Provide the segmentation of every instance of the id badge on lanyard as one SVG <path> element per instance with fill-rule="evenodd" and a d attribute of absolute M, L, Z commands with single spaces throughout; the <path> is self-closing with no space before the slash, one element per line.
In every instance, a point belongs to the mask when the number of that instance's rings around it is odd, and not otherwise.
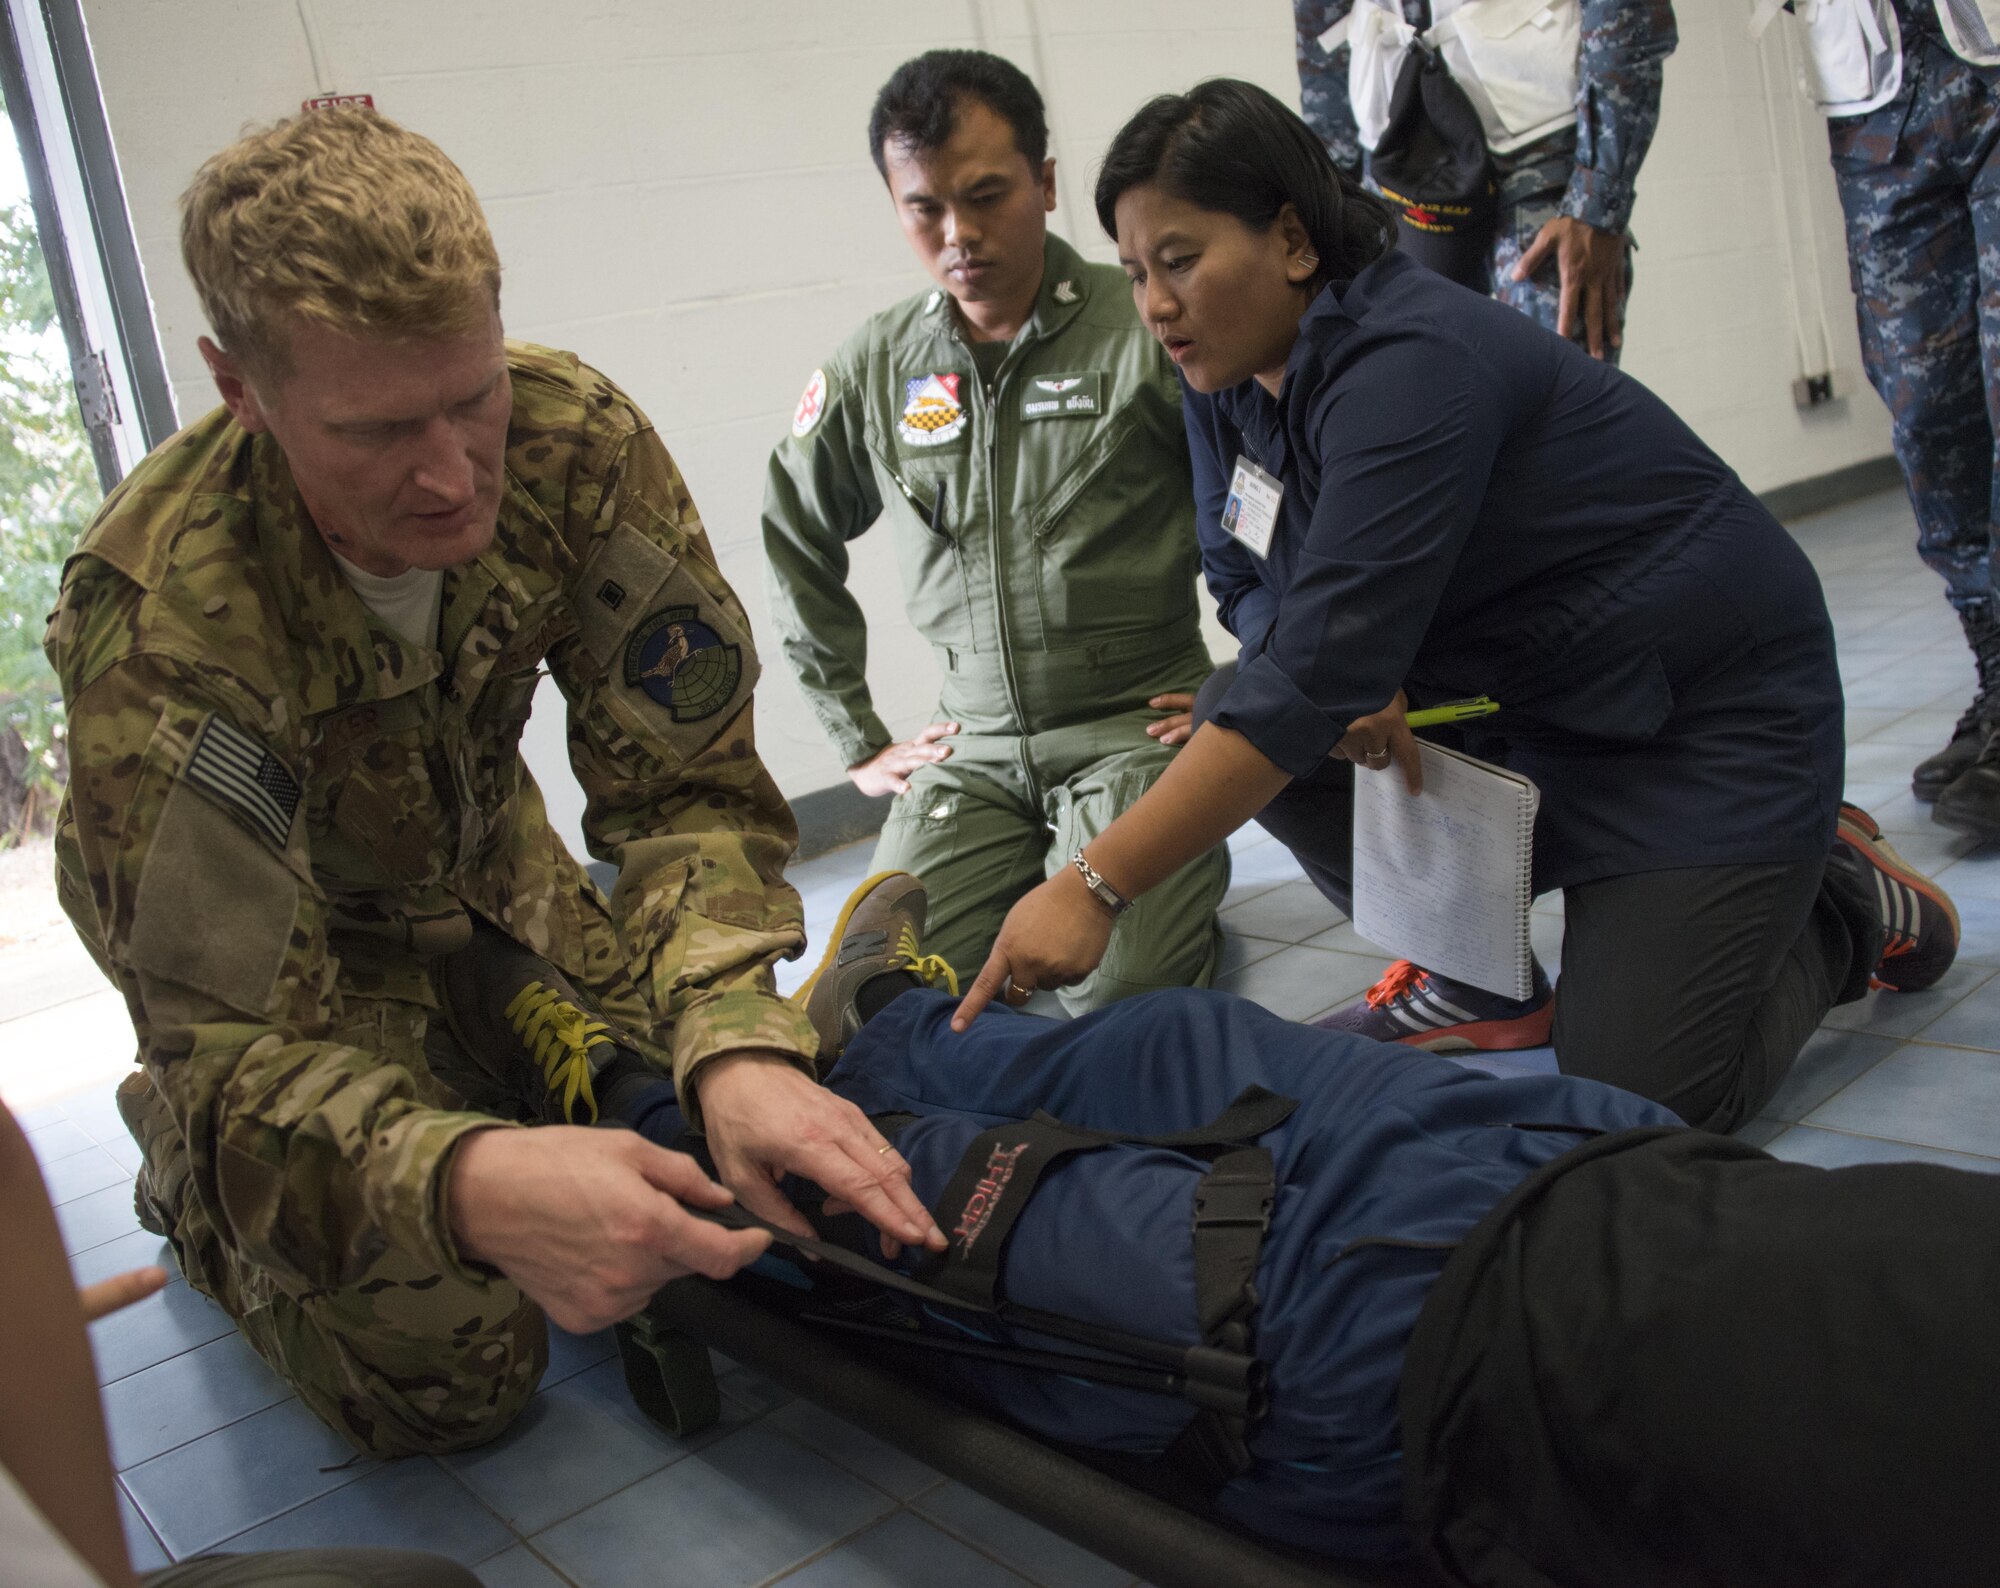
<path fill-rule="evenodd" d="M 1261 559 L 1268 559 L 1269 547 L 1274 536 L 1284 489 L 1284 484 L 1250 459 L 1239 454 L 1221 520 L 1221 528 Z"/>

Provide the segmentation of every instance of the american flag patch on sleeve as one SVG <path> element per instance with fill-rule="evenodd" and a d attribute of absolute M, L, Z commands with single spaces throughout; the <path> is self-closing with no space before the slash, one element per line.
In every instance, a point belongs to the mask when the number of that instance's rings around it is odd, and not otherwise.
<path fill-rule="evenodd" d="M 249 822 L 253 828 L 281 849 L 285 847 L 301 792 L 297 781 L 273 752 L 220 716 L 210 716 L 183 774 Z"/>

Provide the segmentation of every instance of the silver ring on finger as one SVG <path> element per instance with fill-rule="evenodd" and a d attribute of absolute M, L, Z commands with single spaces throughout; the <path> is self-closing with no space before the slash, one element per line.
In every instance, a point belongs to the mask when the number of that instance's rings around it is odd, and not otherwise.
<path fill-rule="evenodd" d="M 1365 753 L 1365 760 L 1368 765 L 1379 766 L 1388 764 L 1390 758 L 1390 753 L 1386 748 Z"/>

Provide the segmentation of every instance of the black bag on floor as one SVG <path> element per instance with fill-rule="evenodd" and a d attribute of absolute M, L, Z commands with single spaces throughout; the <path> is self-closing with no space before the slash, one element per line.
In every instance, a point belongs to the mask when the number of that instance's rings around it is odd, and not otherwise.
<path fill-rule="evenodd" d="M 1388 123 L 1368 161 L 1369 176 L 1398 210 L 1398 247 L 1433 271 L 1484 295 L 1491 290 L 1489 261 L 1497 222 L 1496 189 L 1483 124 L 1466 94 L 1451 76 L 1441 56 L 1418 39 L 1406 57 L 1392 94 Z"/>

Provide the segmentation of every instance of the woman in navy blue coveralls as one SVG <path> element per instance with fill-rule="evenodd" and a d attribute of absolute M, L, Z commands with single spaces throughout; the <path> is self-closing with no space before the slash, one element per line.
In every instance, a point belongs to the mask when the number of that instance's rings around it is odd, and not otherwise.
<path fill-rule="evenodd" d="M 1625 1086 L 1708 1128 L 1733 1129 L 1767 1101 L 1824 1013 L 1869 986 L 1928 987 L 1951 964 L 1958 929 L 1948 899 L 1890 852 L 1866 813 L 1842 804 L 1843 714 L 1832 627 L 1806 556 L 1723 463 L 1647 388 L 1529 320 L 1389 252 L 1386 211 L 1339 175 L 1305 125 L 1262 89 L 1223 80 L 1149 103 L 1114 141 L 1096 193 L 1145 319 L 1181 367 L 1207 578 L 1242 654 L 1200 700 L 1194 733 L 1157 787 L 1081 853 L 1092 873 L 1067 868 L 1015 907 L 960 1021 L 999 992 L 1068 983 L 1098 961 L 1119 907 L 1254 816 L 1292 848 L 1323 893 L 1348 909 L 1354 768 L 1418 775 L 1406 708 L 1489 694 L 1504 708 L 1463 735 L 1468 752 L 1527 775 L 1540 787 L 1533 884 L 1565 893 L 1566 931 L 1552 1038 L 1563 1070 Z M 1338 1022 L 1351 1031 L 1429 1046 L 1524 1046 L 1548 1031 L 1546 983 L 1525 1006 L 1403 966 Z M 1240 459 L 1283 486 L 1268 542 L 1223 504 Z"/>

